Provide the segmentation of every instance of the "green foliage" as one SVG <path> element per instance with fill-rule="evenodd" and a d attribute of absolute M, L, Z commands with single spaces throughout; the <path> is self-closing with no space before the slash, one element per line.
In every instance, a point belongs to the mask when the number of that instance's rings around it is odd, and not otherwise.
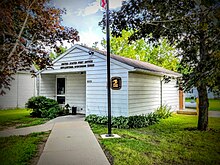
<path fill-rule="evenodd" d="M 4 137 L 0 137 L 0 161 L 2 165 L 26 165 L 30 164 L 30 160 L 36 155 L 37 151 L 37 145 L 46 140 L 44 139 L 47 138 L 49 134 L 47 133 L 34 133 L 27 136 L 16 136 Z"/>
<path fill-rule="evenodd" d="M 31 117 L 32 120 L 29 122 L 22 122 L 22 120 L 18 121 L 21 123 L 17 126 L 15 127 L 17 128 L 21 128 L 34 126 L 39 125 L 46 123 L 49 119 L 45 118 L 39 118 Z"/>
<path fill-rule="evenodd" d="M 98 117 L 96 122 L 100 124 L 107 124 L 108 120 L 107 116 L 100 116 Z"/>
<path fill-rule="evenodd" d="M 63 47 L 62 45 L 58 47 L 55 48 L 57 49 L 53 52 L 50 52 L 50 55 L 49 55 L 52 60 L 56 59 L 58 57 L 62 54 L 66 52 L 67 51 L 67 47 Z"/>
<path fill-rule="evenodd" d="M 43 96 L 38 96 L 36 97 L 31 97 L 26 104 L 26 107 L 29 108 L 33 109 L 33 112 L 31 112 L 31 116 L 36 117 L 49 118 L 51 119 L 56 117 L 59 116 L 59 115 L 62 110 L 57 101 L 56 101 L 52 99 L 47 98 Z"/>
<path fill-rule="evenodd" d="M 122 4 L 121 9 L 110 13 L 112 36 L 121 38 L 124 34 L 124 30 L 128 29 L 134 32 L 129 36 L 128 40 L 132 43 L 132 41 L 138 41 L 143 38 L 148 38 L 148 40 L 156 42 L 165 37 L 171 43 L 176 43 L 176 47 L 179 49 L 178 54 L 181 58 L 181 62 L 180 68 L 183 72 L 184 83 L 184 87 L 188 89 L 195 87 L 199 87 L 202 83 L 211 88 L 217 86 L 220 88 L 219 84 L 220 76 L 220 52 L 219 48 L 220 42 L 220 37 L 219 33 L 220 27 L 220 6 L 218 0 L 194 1 L 185 0 L 159 1 L 152 0 L 152 1 L 147 0 L 137 1 L 129 0 Z M 104 30 L 106 25 L 105 22 L 106 18 L 105 15 L 100 23 Z"/>
<path fill-rule="evenodd" d="M 94 114 L 86 116 L 85 121 L 86 121 L 90 123 L 96 123 L 98 116 Z"/>
<path fill-rule="evenodd" d="M 111 140 L 99 138 L 99 141 L 101 145 L 106 152 L 113 157 L 111 164 L 118 165 L 156 165 L 177 165 L 175 164 L 181 165 L 192 164 L 197 165 L 220 164 L 220 145 L 219 141 L 220 127 L 220 118 L 209 118 L 209 127 L 212 128 L 208 131 L 200 131 L 196 130 L 196 126 L 198 121 L 196 116 L 182 115 L 172 115 L 172 117 L 162 120 L 158 123 L 147 127 L 142 128 L 126 129 L 112 129 L 112 132 L 121 136 L 123 138 L 111 139 Z M 98 136 L 107 132 L 107 127 L 101 125 L 95 124 L 91 124 L 92 131 Z"/>
<path fill-rule="evenodd" d="M 59 105 L 55 105 L 51 104 L 51 109 L 50 107 L 47 111 L 47 109 L 43 109 L 42 113 L 42 117 L 44 118 L 48 118 L 51 119 L 55 118 L 59 116 L 60 112 L 62 112 L 62 110 L 60 106 Z"/>
<path fill-rule="evenodd" d="M 167 118 L 171 116 L 171 107 L 167 105 L 162 105 L 164 106 L 161 106 L 158 108 L 157 109 L 155 113 L 156 113 L 156 114 L 159 118 L 163 118 L 163 119 Z"/>
<path fill-rule="evenodd" d="M 141 115 L 137 116 L 139 115 L 133 116 L 129 116 L 128 119 L 129 122 L 128 123 L 129 128 L 138 128 L 147 127 L 149 124 L 149 119 L 152 120 L 153 121 L 154 119 L 153 118 L 151 119 L 151 115 L 152 113 L 147 114 L 149 115 Z"/>
<path fill-rule="evenodd" d="M 183 75 L 183 87 L 185 90 L 189 90 L 193 87 L 197 88 L 199 95 L 199 114 L 198 129 L 203 131 L 207 129 L 208 125 L 208 106 L 209 108 L 207 93 L 206 91 L 207 87 L 216 91 L 220 91 L 220 46 L 220 5 L 219 0 L 171 0 L 173 1 L 167 0 L 160 1 L 152 0 L 143 0 L 139 1 L 129 0 L 124 2 L 120 10 L 114 11 L 110 13 L 110 18 L 112 35 L 117 37 L 122 36 L 123 30 L 133 30 L 134 32 L 129 38 L 130 41 L 134 41 L 143 38 L 148 38 L 152 41 L 157 42 L 162 37 L 168 39 L 172 43 L 176 43 L 176 47 L 178 48 L 178 54 L 181 60 L 179 70 Z M 104 29 L 105 27 L 106 14 L 100 24 Z"/>
<path fill-rule="evenodd" d="M 39 67 L 38 69 L 43 69 L 47 66 L 51 66 L 52 62 L 49 56 L 48 50 L 51 49 L 57 48 L 59 42 L 62 46 L 64 41 L 73 42 L 79 40 L 78 31 L 72 27 L 63 26 L 61 23 L 62 19 L 61 18 L 64 13 L 65 15 L 65 10 L 57 8 L 53 5 L 47 5 L 51 3 L 50 0 L 22 1 L 6 0 L 8 1 L 1 1 L 0 6 L 1 15 L 0 24 L 0 78 L 0 94 L 5 94 L 5 89 L 9 88 L 14 74 L 18 71 L 26 71 L 31 68 L 32 65 L 35 65 Z M 33 68 L 31 72 L 34 72 Z"/>
<path fill-rule="evenodd" d="M 94 42 L 92 46 L 93 49 L 99 50 L 98 46 L 98 42 Z"/>
<path fill-rule="evenodd" d="M 167 118 L 171 116 L 170 107 L 164 105 L 164 106 L 158 108 L 154 113 L 150 113 L 145 115 L 138 115 L 126 117 L 122 116 L 116 117 L 112 117 L 112 127 L 117 128 L 140 128 L 149 126 L 159 122 L 162 118 L 163 119 Z M 99 116 L 92 114 L 94 115 L 88 115 L 84 120 L 90 123 L 94 123 L 103 125 L 107 125 L 108 123 L 108 117 L 106 116 Z"/>
<path fill-rule="evenodd" d="M 9 109 L 5 110 L 0 110 L 0 130 L 7 129 L 8 127 L 12 127 L 16 126 L 16 128 L 32 126 L 42 124 L 49 120 L 48 119 L 42 118 L 31 117 L 30 115 L 30 111 L 29 111 L 26 109 Z"/>
<path fill-rule="evenodd" d="M 209 99 L 209 106 L 208 110 L 211 111 L 220 111 L 220 99 Z M 185 102 L 191 102 L 193 99 L 196 103 L 196 99 L 185 98 Z M 195 108 L 197 107 L 192 107 Z"/>
<path fill-rule="evenodd" d="M 155 65 L 163 67 L 170 70 L 177 71 L 177 67 L 179 66 L 179 59 L 175 57 L 177 53 L 176 49 L 171 45 L 169 44 L 167 39 L 162 39 L 158 42 L 157 46 L 152 45 L 148 40 L 144 39 L 143 38 L 132 42 L 129 41 L 129 36 L 130 38 L 133 33 L 132 31 L 127 31 L 123 30 L 121 36 L 119 37 L 111 37 L 111 53 L 130 58 L 134 59 L 138 59 L 141 61 L 148 62 Z M 104 38 L 101 42 L 101 43 L 104 48 L 106 48 L 106 41 Z"/>
<path fill-rule="evenodd" d="M 112 127 L 117 128 L 121 128 L 119 129 L 124 128 L 129 128 L 129 124 L 128 126 L 129 122 L 129 119 L 126 117 L 121 116 L 117 117 L 113 117 L 112 120 Z"/>

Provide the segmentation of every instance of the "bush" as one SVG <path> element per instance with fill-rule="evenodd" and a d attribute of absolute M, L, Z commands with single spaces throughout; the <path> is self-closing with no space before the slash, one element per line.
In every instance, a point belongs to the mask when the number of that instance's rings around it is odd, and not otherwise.
<path fill-rule="evenodd" d="M 98 124 L 104 124 L 104 125 L 108 123 L 108 117 L 106 116 L 99 116 L 96 121 L 97 121 Z"/>
<path fill-rule="evenodd" d="M 45 118 L 49 118 L 51 119 L 56 117 L 60 114 L 62 110 L 57 101 L 56 101 L 52 99 L 47 98 L 43 96 L 38 96 L 36 97 L 31 97 L 26 104 L 26 107 L 29 108 L 33 109 L 33 112 L 31 112 L 31 116 L 34 117 Z"/>
<path fill-rule="evenodd" d="M 118 117 L 113 117 L 112 120 L 112 127 L 119 128 L 129 128 L 129 124 L 128 126 L 129 121 L 127 117 L 120 116 Z"/>
<path fill-rule="evenodd" d="M 157 108 L 155 112 L 159 118 L 163 118 L 163 119 L 167 118 L 171 116 L 171 107 L 166 105 L 162 105 L 164 106 L 159 106 L 161 107 Z"/>
<path fill-rule="evenodd" d="M 149 126 L 159 122 L 162 118 L 163 119 L 167 118 L 171 116 L 171 114 L 170 109 L 172 108 L 165 105 L 161 106 L 162 107 L 157 108 L 155 112 L 144 115 L 138 115 L 126 117 L 121 116 L 117 117 L 112 117 L 112 127 L 117 128 L 125 128 L 123 129 L 132 128 L 140 128 Z M 108 121 L 108 117 L 106 116 L 99 116 L 92 114 L 94 115 L 88 115 L 84 120 L 90 123 L 94 123 L 98 124 L 107 125 Z"/>
<path fill-rule="evenodd" d="M 98 116 L 93 114 L 91 115 L 86 116 L 85 121 L 86 121 L 90 123 L 97 123 Z"/>
<path fill-rule="evenodd" d="M 149 125 L 148 116 L 146 115 L 137 115 L 135 116 L 129 116 L 128 119 L 129 122 L 128 123 L 129 128 L 138 128 L 145 127 Z"/>

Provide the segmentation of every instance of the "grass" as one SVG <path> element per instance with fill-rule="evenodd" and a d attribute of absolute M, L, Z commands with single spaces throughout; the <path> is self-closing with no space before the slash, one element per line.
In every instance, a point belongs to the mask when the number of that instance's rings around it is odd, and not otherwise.
<path fill-rule="evenodd" d="M 1 165 L 23 165 L 30 164 L 31 159 L 36 156 L 36 154 L 38 150 L 38 145 L 45 142 L 45 140 L 49 135 L 49 133 L 34 133 L 27 136 L 18 136 L 4 137 L 0 137 L 0 159 Z"/>
<path fill-rule="evenodd" d="M 209 99 L 209 110 L 212 111 L 220 111 L 220 99 Z M 190 98 L 186 98 L 185 101 L 185 102 L 189 102 L 192 100 Z"/>
<path fill-rule="evenodd" d="M 196 130 L 197 121 L 197 117 L 195 116 L 173 115 L 172 117 L 163 120 L 159 123 L 146 128 L 136 129 L 113 129 L 113 133 L 119 134 L 122 138 L 118 139 L 101 139 L 99 136 L 99 141 L 106 153 L 111 155 L 109 159 L 112 164 L 119 165 L 135 165 L 168 164 L 220 164 L 220 118 L 209 118 L 209 124 L 210 130 L 205 132 L 201 132 Z M 94 124 L 91 126 L 94 133 L 99 135 L 107 133 L 107 127 L 102 126 Z"/>
<path fill-rule="evenodd" d="M 49 120 L 48 119 L 42 118 L 34 118 L 30 116 L 30 111 L 26 109 L 9 109 L 5 110 L 0 110 L 0 130 L 1 130 L 5 129 L 9 127 L 13 127 L 15 126 L 16 128 L 32 126 L 42 124 Z"/>

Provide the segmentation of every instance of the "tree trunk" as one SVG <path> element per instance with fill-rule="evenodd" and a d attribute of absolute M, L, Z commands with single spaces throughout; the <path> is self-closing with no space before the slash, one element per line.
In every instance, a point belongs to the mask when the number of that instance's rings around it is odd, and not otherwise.
<path fill-rule="evenodd" d="M 199 98 L 199 110 L 198 123 L 198 127 L 197 125 L 198 130 L 204 131 L 207 130 L 208 126 L 208 109 L 209 105 L 208 98 L 207 89 L 205 84 L 202 84 L 198 87 L 197 87 Z"/>

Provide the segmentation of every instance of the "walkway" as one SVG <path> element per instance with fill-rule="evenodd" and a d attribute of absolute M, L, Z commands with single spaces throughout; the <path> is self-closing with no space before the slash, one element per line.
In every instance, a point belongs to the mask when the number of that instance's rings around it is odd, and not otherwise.
<path fill-rule="evenodd" d="M 53 129 L 55 123 L 66 122 L 71 121 L 84 120 L 84 116 L 82 115 L 78 115 L 72 116 L 74 115 L 70 115 L 68 116 L 64 116 L 58 117 L 47 122 L 47 123 L 40 125 L 30 127 L 26 127 L 17 129 L 13 129 L 2 131 L 0 131 L 0 137 L 6 137 L 16 135 L 27 135 L 34 132 L 44 132 L 49 131 Z"/>
<path fill-rule="evenodd" d="M 208 113 L 209 117 L 220 117 L 220 111 L 209 111 Z"/>
<path fill-rule="evenodd" d="M 185 108 L 187 109 L 177 111 L 178 114 L 184 114 L 193 115 L 197 115 L 197 111 L 195 109 Z M 208 111 L 208 117 L 215 117 L 220 118 L 220 111 Z"/>
<path fill-rule="evenodd" d="M 32 132 L 40 132 L 45 131 L 52 130 L 48 139 L 46 143 L 43 151 L 38 162 L 38 165 L 98 165 L 110 165 L 96 138 L 90 128 L 87 122 L 84 121 L 84 116 L 76 115 L 78 116 L 69 116 L 59 117 L 44 124 L 39 126 L 24 128 L 14 130 L 2 131 L 0 132 L 0 136 L 20 135 L 24 135 L 28 134 Z"/>

